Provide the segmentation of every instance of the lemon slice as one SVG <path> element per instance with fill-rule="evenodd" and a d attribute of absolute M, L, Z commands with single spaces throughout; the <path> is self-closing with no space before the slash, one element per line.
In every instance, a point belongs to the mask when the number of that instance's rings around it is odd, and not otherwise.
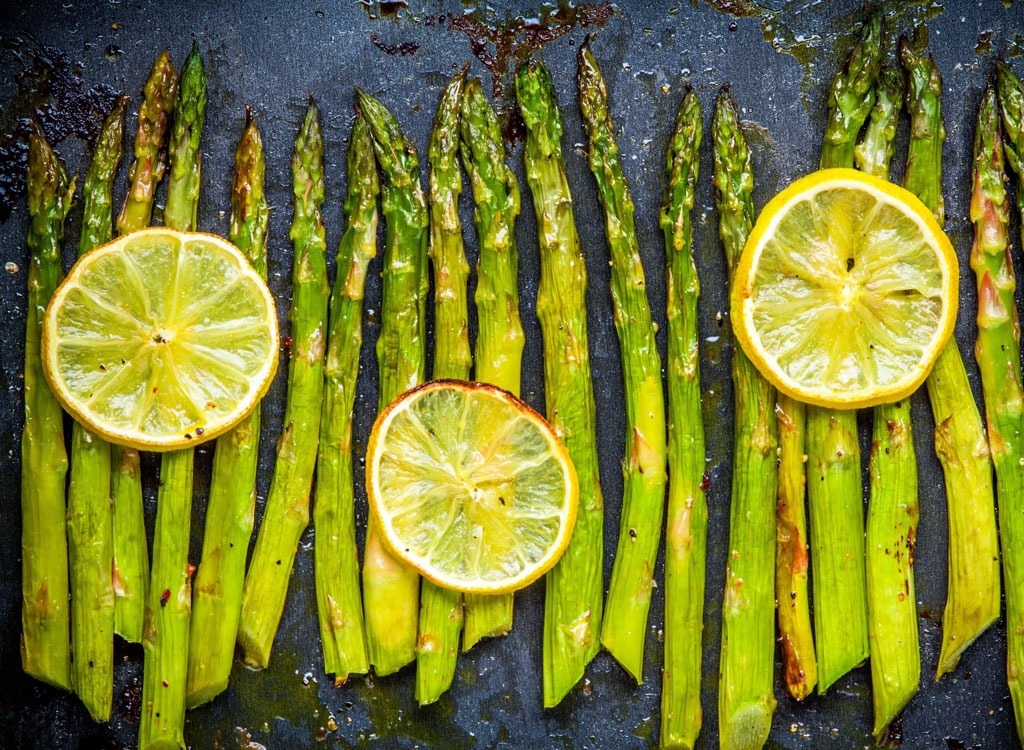
<path fill-rule="evenodd" d="M 737 341 L 762 374 L 782 392 L 806 403 L 848 410 L 906 398 L 923 383 L 954 330 L 958 300 L 958 263 L 953 247 L 930 212 L 913 194 L 884 180 L 850 169 L 825 169 L 797 181 L 773 198 L 761 213 L 740 257 L 731 294 L 732 319 Z"/>
<path fill-rule="evenodd" d="M 267 391 L 276 370 L 279 341 L 275 305 L 269 289 L 238 249 L 219 236 L 153 228 L 125 235 L 86 254 L 77 262 L 50 301 L 43 324 L 42 349 L 44 371 L 54 393 L 75 420 L 110 441 L 141 449 L 160 451 L 177 449 L 211 439 L 233 427 L 250 412 Z"/>
<path fill-rule="evenodd" d="M 577 512 L 578 486 L 575 470 L 566 450 L 545 420 L 525 403 L 495 386 L 451 380 L 429 382 L 402 395 L 379 415 L 370 436 L 366 470 L 370 510 L 388 548 L 397 557 L 439 586 L 471 593 L 496 594 L 521 589 L 552 567 L 569 543 Z"/>

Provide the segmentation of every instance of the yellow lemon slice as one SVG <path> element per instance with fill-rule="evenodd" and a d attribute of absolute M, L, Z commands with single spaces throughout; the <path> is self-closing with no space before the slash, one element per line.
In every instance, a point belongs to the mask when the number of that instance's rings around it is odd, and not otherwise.
<path fill-rule="evenodd" d="M 545 420 L 525 403 L 495 386 L 457 381 L 433 381 L 404 393 L 380 414 L 371 433 L 366 463 L 367 489 L 371 512 L 387 548 L 398 558 L 438 585 L 465 592 L 495 594 L 521 589 L 552 567 L 569 543 L 577 512 L 578 486 L 575 470 L 566 450 Z"/>
<path fill-rule="evenodd" d="M 43 323 L 42 354 L 45 374 L 55 395 L 74 418 L 107 440 L 141 449 L 159 451 L 178 449 L 211 439 L 233 427 L 251 411 L 267 391 L 276 370 L 279 343 L 275 305 L 269 289 L 238 249 L 219 236 L 153 228 L 125 235 L 84 255 L 74 266 L 51 300 Z"/>
<path fill-rule="evenodd" d="M 896 401 L 909 395 L 922 384 L 953 332 L 958 304 L 958 264 L 955 251 L 931 213 L 913 194 L 891 183 L 851 169 L 825 169 L 798 180 L 773 198 L 760 214 L 739 261 L 731 294 L 732 321 L 737 341 L 762 374 L 782 392 L 804 402 L 838 409 L 849 409 Z"/>

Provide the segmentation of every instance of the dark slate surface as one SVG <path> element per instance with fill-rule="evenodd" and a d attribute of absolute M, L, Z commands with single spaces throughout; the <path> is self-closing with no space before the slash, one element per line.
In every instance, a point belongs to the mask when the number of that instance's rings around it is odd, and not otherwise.
<path fill-rule="evenodd" d="M 134 746 L 140 694 L 141 650 L 118 645 L 114 716 L 109 726 L 93 725 L 75 699 L 30 681 L 19 669 L 19 447 L 26 268 L 26 210 L 17 193 L 17 121 L 44 104 L 36 71 L 42 59 L 50 66 L 52 110 L 37 109 L 69 170 L 84 174 L 97 117 L 89 109 L 109 101 L 112 90 L 138 95 L 155 53 L 166 47 L 180 64 L 194 38 L 205 55 L 210 81 L 199 227 L 226 234 L 232 152 L 243 121 L 243 104 L 253 104 L 266 143 L 271 214 L 270 280 L 284 325 L 289 298 L 289 154 L 308 92 L 322 104 L 327 150 L 327 233 L 332 248 L 340 236 L 345 147 L 355 83 L 384 99 L 423 152 L 432 113 L 445 80 L 463 63 L 490 82 L 466 35 L 450 28 L 449 16 L 465 14 L 499 28 L 550 14 L 554 7 L 415 0 L 404 3 L 350 2 L 159 3 L 142 0 L 101 2 L 5 2 L 0 9 L 0 198 L 15 209 L 0 225 L 0 261 L 9 265 L 0 279 L 0 567 L 5 582 L 0 589 L 0 748 L 118 748 Z M 589 315 L 606 515 L 606 578 L 617 533 L 624 410 L 602 225 L 575 101 L 575 53 L 586 32 L 595 33 L 594 49 L 608 80 L 622 151 L 638 209 L 637 222 L 656 321 L 664 323 L 663 251 L 656 215 L 663 184 L 663 150 L 687 75 L 709 113 L 720 84 L 730 80 L 755 148 L 758 207 L 787 182 L 817 166 L 826 84 L 849 48 L 863 11 L 860 0 L 773 0 L 677 4 L 621 2 L 605 26 L 576 27 L 544 48 L 566 119 L 566 160 L 590 274 Z M 420 710 L 414 703 L 412 669 L 386 679 L 356 677 L 338 689 L 322 673 L 315 615 L 311 531 L 304 536 L 270 669 L 260 674 L 237 668 L 227 694 L 187 717 L 186 737 L 193 748 L 326 747 L 646 747 L 657 743 L 663 596 L 655 591 L 644 684 L 637 688 L 605 653 L 588 668 L 587 683 L 551 712 L 540 709 L 540 636 L 543 584 L 519 595 L 513 635 L 484 644 L 460 659 L 453 689 L 436 705 Z M 921 523 L 916 557 L 923 671 L 921 690 L 902 717 L 904 748 L 1006 748 L 1016 746 L 1004 667 L 1005 631 L 1002 620 L 967 652 L 956 673 L 934 682 L 945 593 L 946 517 L 941 472 L 930 448 L 931 416 L 921 394 L 913 402 L 921 475 Z M 968 215 L 970 143 L 975 105 L 998 54 L 1024 74 L 1022 6 L 1012 2 L 918 2 L 889 2 L 887 32 L 891 37 L 926 20 L 936 61 L 945 79 L 947 229 L 962 257 L 962 304 L 957 336 L 973 381 L 974 281 L 966 262 L 971 236 Z M 716 235 L 709 157 L 704 150 L 694 245 L 703 284 L 703 366 L 711 487 L 704 653 L 704 747 L 716 746 L 716 678 L 728 519 L 731 392 L 727 367 L 732 348 L 725 311 L 724 266 Z M 839 682 L 830 694 L 795 706 L 781 690 L 769 748 L 855 748 L 871 746 L 870 674 L 864 666 Z M 535 222 L 527 199 L 517 228 L 527 343 L 522 394 L 536 407 L 543 408 L 540 335 L 533 308 L 538 278 Z M 376 366 L 371 347 L 378 331 L 379 279 L 372 275 L 367 300 L 367 337 L 354 432 L 362 450 L 374 416 Z M 285 367 L 281 370 L 265 406 L 260 508 L 268 485 L 273 442 L 281 427 Z M 196 561 L 211 451 L 200 449 L 192 542 Z M 64 255 L 70 264 L 81 218 L 72 211 Z M 155 465 L 148 461 L 146 495 L 152 523 Z M 521 143 L 511 157 L 522 182 Z M 462 206 L 464 224 L 471 227 L 468 190 Z M 475 260 L 475 235 L 466 232 L 470 261 Z M 360 522 L 365 518 L 365 498 L 358 480 Z"/>

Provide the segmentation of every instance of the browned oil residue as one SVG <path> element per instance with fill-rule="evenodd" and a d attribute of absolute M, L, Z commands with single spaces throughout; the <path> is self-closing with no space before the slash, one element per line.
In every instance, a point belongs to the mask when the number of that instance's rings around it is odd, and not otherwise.
<path fill-rule="evenodd" d="M 86 139 L 91 143 L 97 135 L 103 118 L 112 108 L 119 93 L 105 84 L 90 87 L 82 80 L 82 65 L 74 62 L 62 51 L 42 44 L 33 38 L 12 36 L 2 38 L 2 53 L 6 58 L 4 67 L 14 72 L 17 92 L 0 113 L 0 224 L 4 223 L 20 202 L 25 189 L 25 173 L 27 164 L 28 138 L 34 120 L 39 123 L 49 143 L 55 145 L 70 136 Z"/>
<path fill-rule="evenodd" d="M 382 41 L 376 33 L 371 33 L 370 37 L 371 41 L 375 46 L 386 54 L 391 55 L 399 55 L 404 56 L 413 55 L 421 47 L 418 43 L 410 41 L 401 42 L 397 44 L 388 44 Z"/>
<path fill-rule="evenodd" d="M 737 17 L 758 17 L 764 13 L 764 8 L 751 0 L 708 0 L 708 3 L 718 11 L 724 13 Z"/>
<path fill-rule="evenodd" d="M 978 40 L 975 49 L 975 54 L 985 54 L 990 52 L 992 48 L 992 44 L 993 30 L 985 30 L 979 34 Z"/>
<path fill-rule="evenodd" d="M 235 737 L 239 750 L 267 750 L 264 745 L 252 739 L 251 733 L 246 729 L 242 727 L 235 727 Z"/>
<path fill-rule="evenodd" d="M 117 703 L 117 713 L 119 718 L 132 723 L 138 723 L 141 717 L 142 697 L 142 685 L 140 679 L 136 678 L 128 682 L 119 696 Z"/>
<path fill-rule="evenodd" d="M 613 5 L 607 3 L 595 4 L 562 5 L 537 19 L 527 19 L 520 16 L 500 24 L 470 15 L 455 15 L 448 18 L 448 27 L 467 35 L 473 53 L 492 75 L 492 90 L 495 107 L 502 122 L 504 135 L 509 142 L 524 138 L 523 124 L 514 105 L 513 80 L 516 67 L 545 45 L 564 36 L 577 26 L 581 28 L 604 26 L 616 11 Z"/>
<path fill-rule="evenodd" d="M 880 744 L 883 746 L 895 748 L 901 746 L 903 741 L 903 717 L 901 713 L 892 721 L 887 729 L 885 737 Z"/>

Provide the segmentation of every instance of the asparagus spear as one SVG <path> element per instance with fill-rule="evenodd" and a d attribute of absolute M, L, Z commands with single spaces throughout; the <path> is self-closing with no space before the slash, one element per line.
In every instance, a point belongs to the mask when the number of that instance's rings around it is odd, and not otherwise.
<path fill-rule="evenodd" d="M 866 128 L 855 149 L 854 156 L 857 169 L 883 179 L 889 179 L 890 164 L 894 154 L 896 132 L 905 94 L 905 78 L 900 69 L 890 65 L 885 65 L 880 70 L 875 91 L 875 99 Z"/>
<path fill-rule="evenodd" d="M 149 565 L 140 472 L 140 457 L 136 449 L 111 444 L 111 495 L 113 507 L 113 537 L 115 612 L 115 632 L 130 642 L 142 642 L 149 575 Z M 165 50 L 157 56 L 143 91 L 144 99 L 139 109 L 134 151 L 135 160 L 129 173 L 129 191 L 117 221 L 117 233 L 124 234 L 149 225 L 157 186 L 164 175 L 165 165 L 161 155 L 173 111 L 179 77 L 171 62 L 169 54 Z"/>
<path fill-rule="evenodd" d="M 807 408 L 806 450 L 808 458 L 807 490 L 811 524 L 811 551 L 815 604 L 814 613 L 819 692 L 825 692 L 835 681 L 862 662 L 869 655 L 864 538 L 865 531 L 859 446 L 856 412 L 826 409 L 812 406 Z M 862 36 L 833 81 L 829 102 L 829 113 L 820 162 L 821 167 L 852 167 L 857 136 L 873 106 L 876 82 L 881 61 L 881 16 L 875 12 L 864 25 Z"/>
<path fill-rule="evenodd" d="M 298 543 L 309 522 L 309 501 L 317 452 L 324 383 L 324 362 L 327 318 L 330 290 L 326 278 L 325 231 L 320 212 L 324 198 L 323 143 L 316 103 L 311 99 L 296 141 L 292 161 L 294 212 L 290 235 L 294 247 L 290 320 L 291 351 L 283 431 L 278 440 L 276 460 L 267 501 L 244 584 L 238 639 L 246 665 L 265 669 L 283 610 Z"/>
<path fill-rule="evenodd" d="M 194 454 L 191 449 L 162 454 L 154 536 L 153 557 L 143 640 L 144 656 L 142 713 L 139 734 L 139 748 L 184 748 L 183 733 L 191 604 L 191 567 L 188 557 Z M 200 189 L 201 156 L 199 146 L 206 105 L 206 75 L 198 48 L 194 45 L 182 67 L 180 85 L 175 102 L 175 117 L 169 143 L 170 173 L 164 218 L 167 226 L 179 230 L 194 230 Z"/>
<path fill-rule="evenodd" d="M 664 396 L 661 381 L 661 368 L 634 222 L 634 206 L 623 172 L 609 109 L 606 86 L 588 41 L 580 47 L 578 82 L 580 105 L 589 140 L 589 161 L 606 219 L 606 234 L 610 252 L 614 319 L 620 343 L 627 416 L 623 467 L 624 483 L 620 531 L 601 634 L 602 644 L 638 683 L 642 683 L 643 657 L 655 562 L 660 542 L 666 486 L 666 434 Z"/>
<path fill-rule="evenodd" d="M 979 277 L 978 341 L 975 352 L 980 368 L 988 421 L 988 435 L 996 471 L 1007 622 L 1007 677 L 1014 708 L 1018 737 L 1024 737 L 1024 579 L 1021 555 L 1024 545 L 1024 462 L 1024 397 L 1020 363 L 1019 318 L 1014 300 L 1015 279 L 1007 233 L 1008 207 L 1003 182 L 1003 152 L 1017 178 L 1017 207 L 1022 216 L 1024 210 L 1024 85 L 1003 62 L 997 63 L 998 94 L 1007 139 L 1003 140 L 998 125 L 990 111 L 995 107 L 988 92 L 983 100 L 976 132 L 975 191 L 970 213 L 976 227 L 976 239 L 970 262 Z"/>
<path fill-rule="evenodd" d="M 806 408 L 803 403 L 780 393 L 777 398 L 776 417 L 779 436 L 778 488 L 776 518 L 776 596 L 779 637 L 783 666 L 783 677 L 788 693 L 796 700 L 802 700 L 810 695 L 817 683 L 817 661 L 815 656 L 808 591 L 809 559 L 805 500 L 806 478 L 805 474 L 806 450 Z"/>
<path fill-rule="evenodd" d="M 845 63 L 833 79 L 829 93 L 827 123 L 822 147 L 821 162 L 823 168 L 830 166 L 852 166 L 857 136 L 868 117 L 875 102 L 875 86 L 882 61 L 881 48 L 881 13 L 873 12 L 863 26 L 861 37 L 855 45 Z"/>
<path fill-rule="evenodd" d="M 109 720 L 112 705 L 114 612 L 112 515 L 110 493 L 110 445 L 74 422 L 73 426 L 67 516 L 71 604 L 72 685 L 95 721 Z M 78 249 L 79 257 L 111 239 L 113 227 L 112 195 L 113 183 L 121 158 L 127 97 L 120 97 L 104 122 L 83 187 L 84 200 L 82 226 Z"/>
<path fill-rule="evenodd" d="M 954 669 L 963 651 L 998 617 L 1000 606 L 999 562 L 991 461 L 986 438 L 958 347 L 952 342 L 942 351 L 926 383 L 935 421 L 935 448 L 945 475 L 949 522 L 948 595 L 943 621 L 943 642 L 938 661 L 937 678 Z M 900 44 L 900 55 L 908 76 L 907 108 L 911 115 L 910 138 L 905 183 L 943 223 L 942 176 L 942 145 L 945 137 L 940 100 L 943 82 L 931 58 L 915 53 L 905 39 Z"/>
<path fill-rule="evenodd" d="M 429 282 L 427 271 L 427 240 L 428 214 L 419 176 L 419 162 L 416 149 L 402 134 L 396 120 L 383 104 L 357 88 L 358 105 L 372 135 L 376 158 L 382 174 L 382 211 L 386 220 L 381 329 L 377 344 L 379 371 L 379 409 L 383 409 L 402 393 L 422 381 L 425 373 L 425 308 Z M 383 546 L 371 518 L 368 524 L 364 555 L 363 578 L 365 623 L 370 662 L 379 676 L 393 673 L 416 658 L 419 578 L 414 571 L 395 560 Z"/>
<path fill-rule="evenodd" d="M 71 205 L 75 187 L 42 134 L 33 131 L 29 138 L 27 194 L 30 221 L 27 240 L 30 256 L 28 287 L 24 379 L 25 415 L 21 444 L 22 584 L 22 627 L 21 650 L 22 669 L 30 676 L 60 688 L 71 689 L 69 644 L 68 577 L 64 485 L 68 465 L 63 432 L 63 412 L 44 378 L 40 355 L 42 321 L 46 306 L 62 277 L 61 250 L 63 223 Z"/>
<path fill-rule="evenodd" d="M 434 377 L 466 380 L 470 376 L 471 360 L 468 332 L 468 301 L 467 288 L 469 269 L 465 256 L 458 210 L 458 199 L 462 189 L 462 177 L 458 157 L 459 133 L 459 115 L 466 73 L 466 68 L 455 75 L 445 89 L 436 113 L 428 147 L 430 228 L 429 253 L 434 270 L 435 338 Z M 416 698 L 420 705 L 432 704 L 447 690 L 453 680 L 463 620 L 462 594 L 424 580 L 422 584 L 417 655 Z"/>
<path fill-rule="evenodd" d="M 870 461 L 870 495 L 867 524 L 867 586 L 875 740 L 881 743 L 891 722 L 917 691 L 920 680 L 920 656 L 913 568 L 913 551 L 919 514 L 917 464 L 912 431 L 910 403 L 909 398 L 899 402 L 877 406 L 873 411 L 873 437 Z M 861 170 L 888 180 L 894 139 L 905 89 L 904 75 L 896 68 L 884 67 L 879 74 L 876 101 L 863 137 L 856 150 L 856 161 Z"/>
<path fill-rule="evenodd" d="M 516 177 L 506 164 L 501 129 L 493 109 L 485 97 L 479 79 L 471 79 L 465 84 L 460 120 L 462 161 L 469 177 L 475 204 L 474 216 L 479 245 L 479 257 L 475 300 L 478 318 L 475 358 L 477 380 L 494 384 L 519 396 L 524 336 L 519 313 L 518 276 L 518 257 L 514 234 L 514 222 L 520 211 L 520 193 Z M 463 650 L 468 650 L 482 638 L 503 635 L 511 629 L 513 616 L 513 595 L 480 595 L 466 594 L 464 598 Z"/>
<path fill-rule="evenodd" d="M 546 576 L 543 663 L 544 707 L 554 707 L 582 677 L 587 664 L 598 651 L 602 611 L 603 503 L 599 480 L 596 438 L 596 411 L 590 370 L 585 301 L 586 289 L 586 267 L 575 226 L 571 198 L 561 152 L 562 120 L 548 69 L 535 58 L 519 67 L 516 76 L 517 100 L 527 131 L 524 158 L 537 219 L 541 266 L 537 311 L 544 339 L 545 399 L 548 419 L 564 443 L 576 468 L 579 481 L 579 509 L 572 539 L 561 559 Z"/>
<path fill-rule="evenodd" d="M 665 748 L 693 748 L 701 727 L 702 715 L 700 702 L 703 614 L 708 513 L 705 492 L 706 449 L 701 403 L 697 305 L 700 289 L 693 253 L 691 213 L 694 207 L 703 125 L 702 110 L 697 94 L 687 87 L 668 148 L 667 163 L 668 182 L 659 218 L 665 237 L 667 265 L 667 307 L 668 341 L 667 363 L 669 488 L 666 531 L 665 582 L 664 663 L 661 706 L 661 746 Z"/>
<path fill-rule="evenodd" d="M 191 708 L 211 700 L 225 689 L 229 680 L 240 616 L 246 557 L 253 526 L 256 475 L 259 450 L 261 412 L 259 405 L 231 432 L 217 438 L 206 515 L 201 562 L 197 569 L 193 593 L 193 608 L 190 632 L 186 703 Z M 267 233 L 268 207 L 264 194 L 265 160 L 260 133 L 247 106 L 245 124 L 235 152 L 235 173 L 231 201 L 232 208 L 229 235 L 232 243 L 244 252 L 251 265 L 265 278 L 267 269 Z"/>
<path fill-rule="evenodd" d="M 151 220 L 156 188 L 164 175 L 166 165 L 161 156 L 174 108 L 178 85 L 178 75 L 166 50 L 158 54 L 143 90 L 144 99 L 138 113 L 138 125 L 134 148 L 134 160 L 129 173 L 130 188 L 117 221 L 118 234 L 124 234 L 148 226 Z"/>
<path fill-rule="evenodd" d="M 321 415 L 319 450 L 313 516 L 315 532 L 315 574 L 321 637 L 324 650 L 325 672 L 335 675 L 335 685 L 343 684 L 350 673 L 364 674 L 369 668 L 364 628 L 355 532 L 352 454 L 352 420 L 362 342 L 363 297 L 368 265 L 376 253 L 378 216 L 376 204 L 379 188 L 372 143 L 365 121 L 360 116 L 354 120 L 348 152 L 348 191 L 344 209 L 348 223 L 337 252 L 337 275 L 330 301 L 330 328 L 325 363 L 325 390 Z"/>
<path fill-rule="evenodd" d="M 776 705 L 772 683 L 774 660 L 774 522 L 777 488 L 776 455 L 778 440 L 774 409 L 776 393 L 737 346 L 732 361 L 735 406 L 734 455 L 730 525 L 729 554 L 722 614 L 722 636 L 718 711 L 721 749 L 763 747 L 770 730 L 772 714 Z M 754 219 L 750 154 L 740 124 L 737 109 L 725 86 L 717 99 L 713 123 L 715 183 L 720 235 L 732 285 L 735 268 Z"/>

